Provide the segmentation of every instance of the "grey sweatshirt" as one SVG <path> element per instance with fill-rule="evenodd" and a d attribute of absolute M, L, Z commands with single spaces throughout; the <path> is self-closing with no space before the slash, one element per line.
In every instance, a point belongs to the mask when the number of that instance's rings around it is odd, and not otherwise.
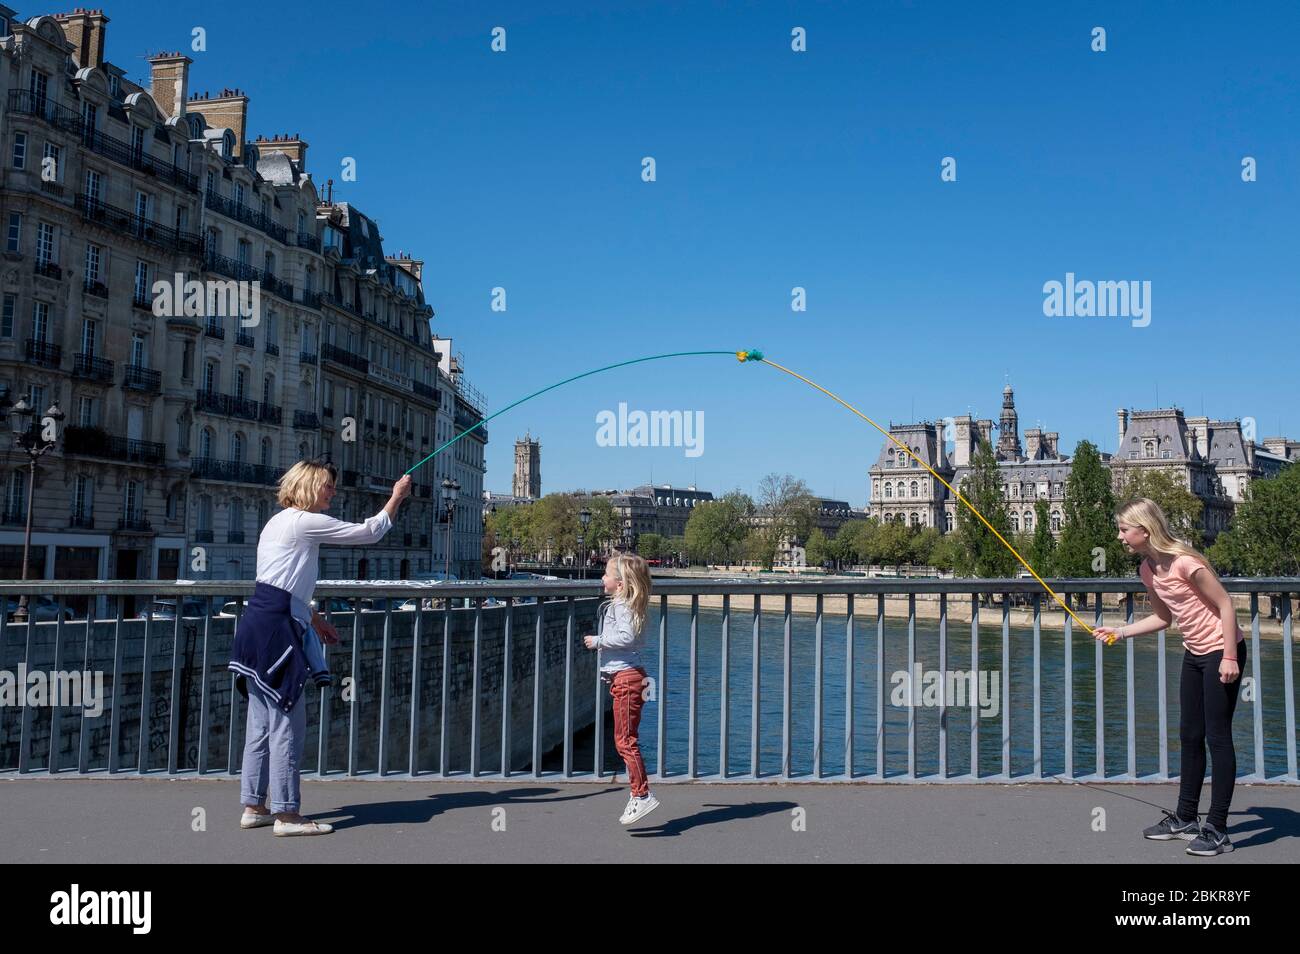
<path fill-rule="evenodd" d="M 614 672 L 631 668 L 644 668 L 640 652 L 644 644 L 643 634 L 635 629 L 631 609 L 624 600 L 612 599 L 602 604 L 599 629 L 596 640 L 598 651 L 598 664 L 601 671 Z"/>

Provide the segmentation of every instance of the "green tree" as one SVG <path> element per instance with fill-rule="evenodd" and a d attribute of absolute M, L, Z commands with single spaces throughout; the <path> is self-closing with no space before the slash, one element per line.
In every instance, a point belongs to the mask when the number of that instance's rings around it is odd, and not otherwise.
<path fill-rule="evenodd" d="M 1199 548 L 1203 542 L 1203 532 L 1201 526 L 1204 504 L 1202 500 L 1179 481 L 1172 471 L 1134 468 L 1125 468 L 1117 497 L 1121 500 L 1143 497 L 1149 498 L 1159 506 L 1165 514 L 1175 535 Z"/>
<path fill-rule="evenodd" d="M 1081 441 L 1076 447 L 1067 484 L 1064 511 L 1065 521 L 1057 552 L 1056 567 L 1060 575 L 1070 577 L 1112 576 L 1125 575 L 1131 572 L 1132 562 L 1118 540 L 1114 517 L 1115 503 L 1109 471 L 1102 462 L 1097 448 L 1088 441 Z"/>
<path fill-rule="evenodd" d="M 958 502 L 956 535 L 962 544 L 956 572 L 983 578 L 1000 578 L 1012 575 L 1017 564 L 1014 557 L 992 531 L 964 503 Z M 1002 485 L 1002 475 L 993 449 L 989 442 L 981 438 L 971 460 L 970 469 L 961 482 L 960 492 L 1005 540 L 1011 531 Z"/>
<path fill-rule="evenodd" d="M 1056 546 L 1055 538 L 1051 531 L 1050 508 L 1047 499 L 1039 498 L 1035 503 L 1035 524 L 1031 543 L 1027 551 L 1021 550 L 1022 554 L 1038 574 L 1045 579 L 1055 574 L 1054 566 Z"/>
<path fill-rule="evenodd" d="M 807 565 L 813 567 L 821 567 L 827 562 L 833 559 L 831 541 L 820 528 L 814 528 L 810 533 L 805 544 L 805 557 Z"/>
<path fill-rule="evenodd" d="M 746 540 L 751 530 L 749 521 L 754 511 L 754 504 L 746 494 L 736 490 L 719 499 L 699 504 L 693 508 L 685 526 L 684 544 L 692 559 L 706 563 L 731 564 L 744 558 Z"/>
<path fill-rule="evenodd" d="M 1207 554 L 1216 567 L 1222 567 L 1233 573 L 1263 576 L 1300 576 L 1300 464 L 1290 464 L 1275 477 L 1250 481 L 1245 488 L 1243 502 L 1239 504 L 1227 530 L 1221 533 Z"/>

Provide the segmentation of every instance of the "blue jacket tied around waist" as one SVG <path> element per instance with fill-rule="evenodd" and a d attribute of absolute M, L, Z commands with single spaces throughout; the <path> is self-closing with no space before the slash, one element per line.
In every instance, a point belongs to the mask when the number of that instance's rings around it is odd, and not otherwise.
<path fill-rule="evenodd" d="M 300 632 L 300 624 L 293 618 L 290 592 L 262 582 L 258 582 L 237 626 L 228 669 L 236 674 L 236 686 L 243 696 L 248 696 L 246 680 L 251 679 L 285 712 L 290 712 L 300 698 L 310 673 L 302 640 L 308 635 Z"/>

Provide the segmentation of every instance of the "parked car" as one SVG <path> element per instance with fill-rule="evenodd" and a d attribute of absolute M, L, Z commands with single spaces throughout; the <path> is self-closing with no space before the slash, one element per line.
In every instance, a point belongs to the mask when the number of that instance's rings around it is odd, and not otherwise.
<path fill-rule="evenodd" d="M 176 619 L 177 599 L 159 599 L 139 608 L 135 618 L 140 619 L 145 619 L 151 610 L 152 619 Z M 187 599 L 182 604 L 181 614 L 183 618 L 204 618 L 207 614 L 206 602 L 201 600 Z"/>
<path fill-rule="evenodd" d="M 30 618 L 38 622 L 56 621 L 59 615 L 57 600 L 48 595 L 28 596 L 27 611 Z M 5 604 L 6 619 L 13 622 L 13 615 L 19 605 L 20 597 L 6 597 Z M 63 617 L 66 622 L 75 618 L 73 610 L 65 605 L 63 609 Z"/>

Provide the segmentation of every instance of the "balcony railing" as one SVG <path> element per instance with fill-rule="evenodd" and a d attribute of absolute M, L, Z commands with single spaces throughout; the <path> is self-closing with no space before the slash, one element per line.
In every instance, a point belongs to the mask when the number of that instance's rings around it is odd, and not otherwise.
<path fill-rule="evenodd" d="M 417 395 L 430 399 L 439 404 L 441 400 L 441 394 L 439 390 L 431 386 L 418 381 L 413 381 L 412 386 L 413 392 Z"/>
<path fill-rule="evenodd" d="M 132 439 L 110 434 L 102 428 L 70 425 L 64 428 L 64 454 L 101 457 L 122 462 L 158 465 L 165 463 L 165 447 L 164 443 Z"/>
<path fill-rule="evenodd" d="M 294 286 L 269 273 L 243 262 L 219 254 L 209 248 L 204 251 L 204 267 L 208 270 L 244 282 L 257 282 L 260 291 L 274 294 L 290 303 L 294 303 Z"/>
<path fill-rule="evenodd" d="M 203 479 L 250 483 L 265 485 L 274 485 L 285 472 L 281 469 L 266 465 L 204 457 L 193 458 L 191 470 L 193 476 Z"/>
<path fill-rule="evenodd" d="M 320 426 L 320 421 L 317 415 L 313 412 L 301 410 L 294 410 L 293 428 L 318 429 Z"/>
<path fill-rule="evenodd" d="M 81 212 L 83 220 L 97 224 L 111 230 L 118 236 L 133 238 L 158 247 L 194 256 L 201 255 L 202 243 L 199 235 L 170 227 L 141 217 L 127 210 L 112 206 L 84 193 L 79 193 L 75 199 L 75 207 Z"/>
<path fill-rule="evenodd" d="M 322 295 L 317 292 L 309 291 L 304 289 L 301 294 L 301 303 L 306 306 L 315 310 L 320 310 L 322 301 Z"/>
<path fill-rule="evenodd" d="M 269 355 L 278 357 L 280 354 L 280 349 L 278 344 L 269 342 L 265 346 L 265 352 Z"/>
<path fill-rule="evenodd" d="M 152 298 L 147 291 L 137 288 L 133 290 L 132 302 L 133 306 L 148 311 L 152 312 L 154 303 Z"/>
<path fill-rule="evenodd" d="M 197 410 L 240 418 L 253 421 L 266 420 L 265 411 L 273 407 L 247 398 L 199 389 L 196 393 Z M 279 408 L 275 407 L 274 411 L 278 421 Z"/>
<path fill-rule="evenodd" d="M 318 363 L 318 357 L 316 353 L 305 351 L 300 351 L 300 363 L 304 364 L 315 365 Z"/>
<path fill-rule="evenodd" d="M 161 161 L 129 143 L 89 127 L 78 112 L 56 103 L 48 96 L 38 96 L 29 91 L 16 90 L 9 93 L 8 107 L 11 112 L 39 118 L 59 129 L 72 133 L 80 138 L 83 147 L 110 160 L 191 191 L 198 189 L 198 177 L 167 162 Z"/>
<path fill-rule="evenodd" d="M 244 531 L 239 531 L 233 530 L 227 532 L 227 542 L 234 544 L 241 544 L 245 543 L 245 535 Z"/>
<path fill-rule="evenodd" d="M 255 339 L 253 335 L 242 331 L 237 331 L 235 338 L 236 345 L 252 349 L 255 348 Z"/>
<path fill-rule="evenodd" d="M 322 293 L 322 301 L 342 310 L 356 317 L 361 318 L 365 317 L 360 308 L 353 302 L 332 294 L 333 293 Z"/>
<path fill-rule="evenodd" d="M 203 335 L 224 341 L 225 335 L 225 330 L 222 324 L 216 319 L 209 318 L 205 323 Z"/>
<path fill-rule="evenodd" d="M 39 366 L 56 369 L 61 365 L 61 346 L 44 340 L 26 339 L 25 356 L 28 362 Z"/>
<path fill-rule="evenodd" d="M 368 371 L 370 361 L 366 358 L 329 343 L 324 343 L 321 347 L 321 355 L 324 360 L 332 361 L 364 374 Z"/>
<path fill-rule="evenodd" d="M 215 191 L 209 190 L 204 192 L 204 201 L 207 208 L 218 212 L 261 231 L 283 244 L 288 242 L 288 230 L 257 210 L 238 204 L 234 200 L 221 195 Z"/>
<path fill-rule="evenodd" d="M 1077 780 L 1167 784 L 1177 777 L 1167 726 L 1177 723 L 1178 640 L 1163 631 L 1107 647 L 1080 631 L 1034 580 L 771 580 L 737 583 L 698 579 L 658 579 L 645 623 L 644 664 L 657 685 L 657 719 L 643 722 L 642 752 L 655 781 L 1052 784 Z M 326 613 L 342 639 L 341 656 L 361 661 L 368 678 L 389 677 L 419 693 L 421 665 L 409 641 L 446 631 L 457 672 L 447 703 L 422 695 L 417 702 L 435 713 L 431 723 L 402 715 L 415 701 L 377 692 L 359 696 L 346 747 L 313 767 L 321 777 L 347 770 L 372 775 L 601 782 L 620 766 L 605 739 L 607 713 L 592 654 L 581 648 L 602 590 L 598 581 L 526 581 L 413 584 L 317 583 L 316 599 L 341 598 L 346 608 Z M 1226 591 L 1246 598 L 1247 667 L 1254 689 L 1237 710 L 1240 781 L 1251 784 L 1297 785 L 1293 604 L 1300 578 L 1223 579 Z M 215 580 L 180 584 L 157 581 L 41 581 L 41 591 L 60 599 L 89 596 L 213 600 L 251 596 L 252 580 Z M 237 622 L 212 606 L 196 628 L 202 642 L 176 684 L 178 667 L 162 666 L 162 688 L 146 680 L 139 708 L 148 713 L 153 699 L 176 698 L 185 684 L 202 696 L 215 674 L 203 650 L 227 644 Z M 189 765 L 178 759 L 204 731 L 223 739 L 232 713 L 221 701 L 199 715 L 208 725 L 172 728 L 188 734 L 166 739 L 167 773 L 226 771 L 238 766 L 239 746 L 200 747 Z M 1139 579 L 1047 580 L 1056 593 L 1092 596 L 1089 621 L 1115 623 L 1135 616 Z M 14 719 L 13 760 L 0 768 L 25 772 L 67 750 L 79 726 L 41 733 L 33 720 Z M 553 738 L 555 720 L 516 695 L 536 684 L 572 687 L 572 720 Z M 478 632 L 523 636 L 515 678 L 503 678 L 500 657 L 475 651 Z M 454 721 L 465 708 L 479 712 L 478 686 L 495 686 L 494 722 L 475 733 Z M 105 640 L 102 666 L 117 686 L 131 660 L 113 659 L 113 640 Z M 119 748 L 101 745 L 109 773 L 121 771 Z M 174 639 L 171 624 L 152 628 L 160 652 Z M 381 612 L 384 642 L 355 644 L 360 634 L 375 631 Z M 145 748 L 134 771 L 161 773 Z M 20 595 L 25 584 L 0 582 L 0 598 Z M 468 740 L 459 750 L 437 748 L 435 737 Z M 552 748 L 564 753 L 552 769 L 542 757 Z M 145 637 L 145 622 L 139 622 L 128 638 Z"/>
<path fill-rule="evenodd" d="M 83 289 L 85 293 L 96 297 L 108 299 L 108 288 L 102 281 L 88 279 L 83 282 Z"/>
<path fill-rule="evenodd" d="M 159 391 L 161 384 L 161 372 L 142 366 L 126 365 L 123 384 L 124 388 L 153 392 Z"/>
<path fill-rule="evenodd" d="M 50 261 L 37 260 L 34 264 L 33 269 L 35 275 L 58 280 L 62 279 L 62 270 L 60 266 Z"/>
<path fill-rule="evenodd" d="M 199 543 L 209 543 L 214 542 L 214 534 L 212 529 L 198 529 L 195 533 L 195 540 Z"/>
<path fill-rule="evenodd" d="M 103 382 L 111 382 L 114 375 L 114 362 L 91 354 L 79 353 L 74 355 L 73 375 L 75 376 Z"/>
<path fill-rule="evenodd" d="M 94 522 L 93 513 L 85 512 L 74 512 L 71 516 L 69 523 L 70 528 L 94 529 Z"/>
<path fill-rule="evenodd" d="M 314 252 L 319 253 L 321 249 L 320 239 L 317 237 L 308 233 L 301 232 L 297 232 L 297 244 L 299 247 L 306 248 Z"/>
<path fill-rule="evenodd" d="M 147 532 L 152 532 L 152 527 L 149 521 L 141 515 L 137 514 L 128 514 L 128 515 L 118 519 L 117 528 L 120 531 L 124 530 L 128 531 Z"/>

